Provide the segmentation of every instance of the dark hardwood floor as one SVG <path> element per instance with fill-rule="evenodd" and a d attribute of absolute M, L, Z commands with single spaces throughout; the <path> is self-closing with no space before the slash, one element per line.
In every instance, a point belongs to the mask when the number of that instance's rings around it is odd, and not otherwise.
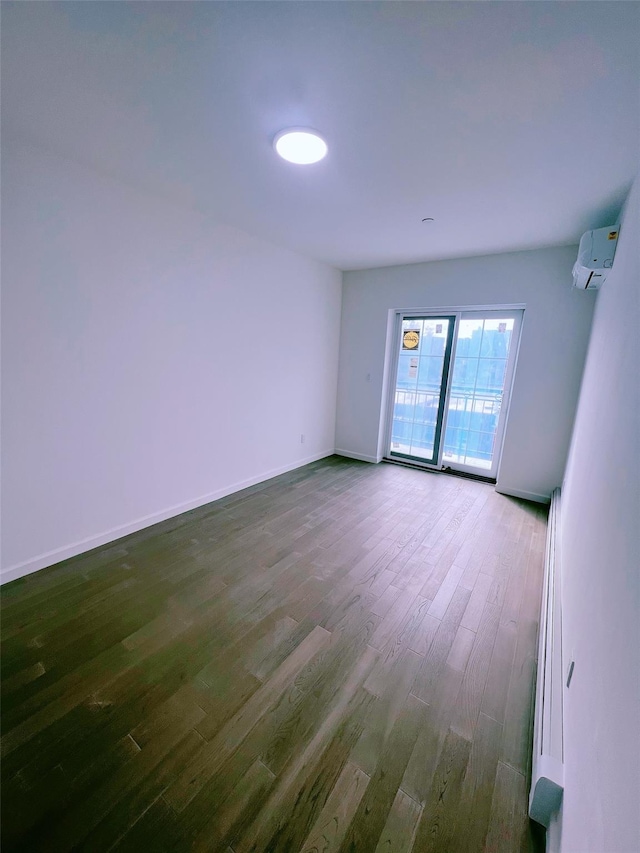
<path fill-rule="evenodd" d="M 547 508 L 498 495 L 488 484 L 385 464 L 377 466 L 331 457 L 5 586 L 2 591 L 2 817 L 4 850 L 251 851 L 417 851 L 521 853 L 537 846 L 527 816 L 533 694 Z"/>

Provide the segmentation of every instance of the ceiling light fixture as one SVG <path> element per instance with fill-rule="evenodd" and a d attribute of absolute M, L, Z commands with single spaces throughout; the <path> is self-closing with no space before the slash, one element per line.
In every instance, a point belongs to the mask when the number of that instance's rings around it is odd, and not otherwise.
<path fill-rule="evenodd" d="M 308 128 L 288 128 L 278 133 L 274 139 L 273 144 L 276 151 L 281 157 L 289 162 L 302 165 L 312 164 L 321 160 L 326 156 L 328 148 L 326 143 L 318 133 Z"/>

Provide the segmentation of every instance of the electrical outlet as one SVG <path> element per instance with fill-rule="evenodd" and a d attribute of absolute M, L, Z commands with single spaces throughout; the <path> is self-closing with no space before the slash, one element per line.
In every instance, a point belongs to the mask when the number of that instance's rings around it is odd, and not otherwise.
<path fill-rule="evenodd" d="M 305 443 L 305 436 L 306 435 L 302 434 L 300 436 L 300 443 L 303 444 Z"/>

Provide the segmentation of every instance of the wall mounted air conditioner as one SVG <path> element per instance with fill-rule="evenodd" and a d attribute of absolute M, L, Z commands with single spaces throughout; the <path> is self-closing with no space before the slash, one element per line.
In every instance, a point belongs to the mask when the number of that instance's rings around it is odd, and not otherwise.
<path fill-rule="evenodd" d="M 611 226 L 586 232 L 580 240 L 578 256 L 573 268 L 573 286 L 583 290 L 592 289 L 598 289 L 604 282 L 613 263 L 619 231 L 618 226 Z"/>

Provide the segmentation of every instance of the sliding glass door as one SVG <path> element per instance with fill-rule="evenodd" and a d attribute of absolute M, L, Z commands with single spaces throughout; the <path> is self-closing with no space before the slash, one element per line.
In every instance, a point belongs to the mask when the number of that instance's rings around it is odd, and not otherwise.
<path fill-rule="evenodd" d="M 463 471 L 495 479 L 500 455 L 506 407 L 510 391 L 520 330 L 522 310 L 500 311 L 457 312 L 450 314 L 399 314 L 397 318 L 397 342 L 389 426 L 388 458 L 409 461 L 420 465 Z"/>
<path fill-rule="evenodd" d="M 450 363 L 455 316 L 434 316 L 430 317 L 402 317 L 401 324 L 393 411 L 392 416 L 390 455 L 435 465 L 438 459 L 445 405 L 445 392 Z"/>

